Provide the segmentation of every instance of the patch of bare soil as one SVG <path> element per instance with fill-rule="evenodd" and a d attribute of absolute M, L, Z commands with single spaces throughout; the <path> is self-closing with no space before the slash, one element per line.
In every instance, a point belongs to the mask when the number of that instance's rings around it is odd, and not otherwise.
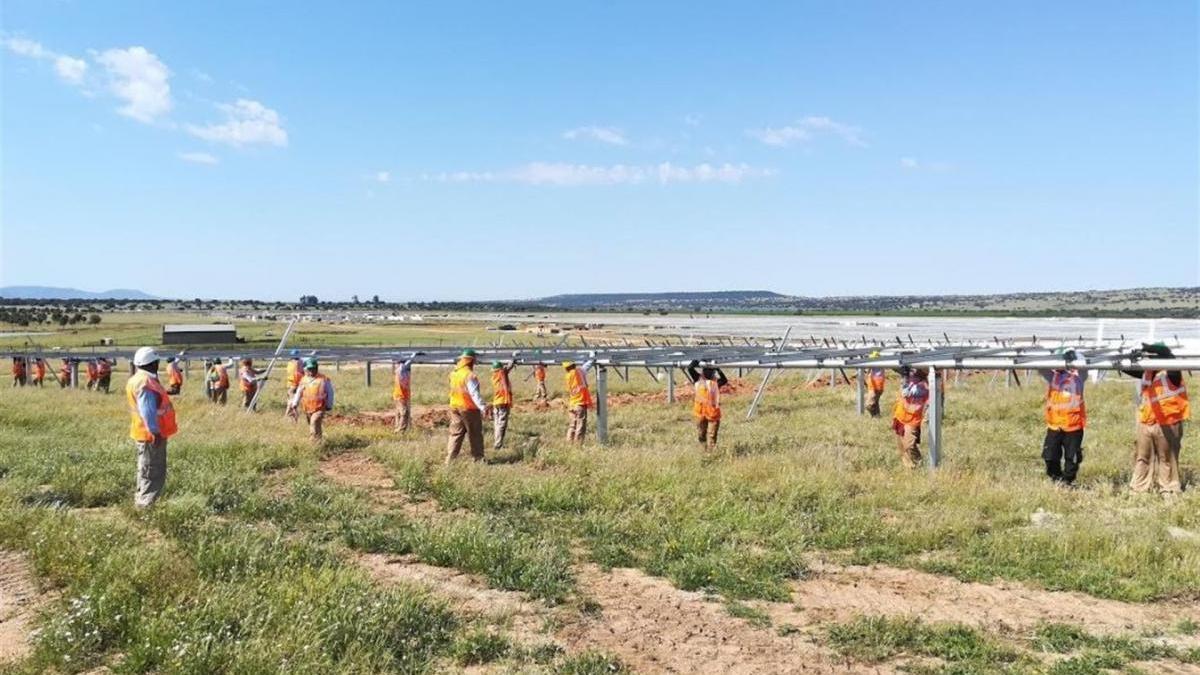
<path fill-rule="evenodd" d="M 564 625 L 558 634 L 571 649 L 598 649 L 614 654 L 637 672 L 674 673 L 876 673 L 891 672 L 890 667 L 856 664 L 835 655 L 798 633 L 783 635 L 771 628 L 760 629 L 743 620 L 730 616 L 724 606 L 697 593 L 679 590 L 667 581 L 630 568 L 605 571 L 593 564 L 577 566 L 576 572 L 581 594 L 598 604 L 599 612 L 593 617 L 584 616 Z"/>
<path fill-rule="evenodd" d="M 400 490 L 395 489 L 394 480 L 384 466 L 369 456 L 358 452 L 343 452 L 323 459 L 319 464 L 319 473 L 336 483 L 368 492 L 373 502 L 382 508 L 396 508 L 406 515 L 417 517 L 430 517 L 438 513 L 438 505 L 433 502 L 412 500 Z"/>
<path fill-rule="evenodd" d="M 29 640 L 34 614 L 44 598 L 36 586 L 31 568 L 24 556 L 14 552 L 0 551 L 0 664 L 15 662 L 27 656 L 31 648 Z"/>
<path fill-rule="evenodd" d="M 417 562 L 414 558 L 360 553 L 355 559 L 378 581 L 412 583 L 428 588 L 463 612 L 504 623 L 522 643 L 552 640 L 570 651 L 598 650 L 615 655 L 638 672 L 665 673 L 721 672 L 728 673 L 801 673 L 890 672 L 888 668 L 867 667 L 850 663 L 798 634 L 782 636 L 769 628 L 761 629 L 728 614 L 724 606 L 697 593 L 679 590 L 669 582 L 632 569 L 605 570 L 587 563 L 575 568 L 580 596 L 596 606 L 595 612 L 582 613 L 570 607 L 551 608 L 518 592 L 491 589 L 478 577 Z M 383 506 L 406 501 L 383 466 L 364 454 L 349 452 L 322 461 L 321 474 L 341 484 L 367 490 Z M 436 504 L 426 501 L 427 517 L 437 517 Z"/>
<path fill-rule="evenodd" d="M 929 622 L 953 622 L 974 626 L 991 631 L 1029 631 L 1042 622 L 1068 623 L 1096 634 L 1136 634 L 1153 629 L 1169 630 L 1185 617 L 1200 622 L 1200 607 L 1178 603 L 1139 604 L 1100 599 L 1079 593 L 1037 590 L 1013 583 L 986 584 L 960 581 L 956 579 L 918 571 L 881 566 L 840 566 L 819 562 L 811 565 L 812 576 L 793 585 L 793 603 L 753 603 L 768 614 L 775 623 L 805 626 L 850 620 L 857 616 L 890 615 L 917 616 Z M 1171 640 L 1183 646 L 1199 646 L 1200 638 L 1180 636 Z"/>

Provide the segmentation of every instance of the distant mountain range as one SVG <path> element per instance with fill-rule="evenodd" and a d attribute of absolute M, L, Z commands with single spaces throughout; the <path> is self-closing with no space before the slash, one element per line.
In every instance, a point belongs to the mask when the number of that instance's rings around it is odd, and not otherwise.
<path fill-rule="evenodd" d="M 0 288 L 0 298 L 15 298 L 40 300 L 44 299 L 83 300 L 156 300 L 156 297 L 139 290 L 129 289 L 115 289 L 99 292 L 94 292 L 71 288 L 36 286 L 7 286 Z"/>

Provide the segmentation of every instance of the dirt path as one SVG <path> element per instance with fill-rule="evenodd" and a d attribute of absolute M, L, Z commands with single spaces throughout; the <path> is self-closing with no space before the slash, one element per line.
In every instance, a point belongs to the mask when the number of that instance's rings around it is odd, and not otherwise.
<path fill-rule="evenodd" d="M 1150 629 L 1169 630 L 1185 617 L 1200 622 L 1200 607 L 1178 603 L 1139 604 L 1100 599 L 1080 593 L 1037 590 L 1013 583 L 990 584 L 963 582 L 953 578 L 911 570 L 880 566 L 839 566 L 818 561 L 811 565 L 812 577 L 793 585 L 794 606 L 777 603 L 755 603 L 779 623 L 803 625 L 850 620 L 856 616 L 888 615 L 918 616 L 927 621 L 961 623 L 989 630 L 1028 631 L 1041 622 L 1067 623 L 1097 634 L 1138 634 Z M 1200 637 L 1176 636 L 1171 640 L 1183 646 L 1200 646 Z"/>
<path fill-rule="evenodd" d="M 29 635 L 32 628 L 32 621 L 41 596 L 35 583 L 32 570 L 24 556 L 15 552 L 0 551 L 0 664 L 11 663 L 24 658 L 30 651 Z"/>
<path fill-rule="evenodd" d="M 490 589 L 480 577 L 417 562 L 414 557 L 360 554 L 355 558 L 377 581 L 413 583 L 428 588 L 462 612 L 506 626 L 517 640 L 527 643 L 553 642 L 573 653 L 596 649 L 614 655 L 638 672 L 657 673 L 723 672 L 728 673 L 891 673 L 887 667 L 868 667 L 847 662 L 801 634 L 781 636 L 773 628 L 758 628 L 729 614 L 724 606 L 697 593 L 679 590 L 667 581 L 633 569 L 604 570 L 590 563 L 575 566 L 579 595 L 594 604 L 595 610 L 584 613 L 573 607 L 550 607 L 518 592 Z M 437 504 L 430 502 L 415 504 L 398 491 L 385 467 L 364 454 L 352 452 L 333 456 L 321 462 L 320 473 L 339 484 L 366 490 L 380 506 L 399 505 L 407 512 L 436 518 Z"/>

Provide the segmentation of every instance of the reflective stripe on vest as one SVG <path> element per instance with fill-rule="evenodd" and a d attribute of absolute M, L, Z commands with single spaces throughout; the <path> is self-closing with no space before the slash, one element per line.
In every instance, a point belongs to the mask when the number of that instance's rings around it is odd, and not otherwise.
<path fill-rule="evenodd" d="M 872 368 L 869 372 L 868 382 L 872 390 L 880 392 L 884 390 L 886 380 L 886 376 L 883 370 L 878 368 Z"/>
<path fill-rule="evenodd" d="M 1086 410 L 1083 397 L 1083 379 L 1077 372 L 1055 371 L 1049 383 L 1045 398 L 1045 421 L 1050 428 L 1071 432 L 1083 429 L 1086 423 Z"/>
<path fill-rule="evenodd" d="M 701 377 L 694 385 L 694 396 L 693 413 L 696 418 L 712 421 L 719 420 L 721 416 L 719 388 L 718 382 Z"/>
<path fill-rule="evenodd" d="M 301 392 L 300 405 L 301 409 L 307 414 L 325 410 L 326 406 L 326 377 L 319 374 L 315 376 L 306 376 L 300 383 Z"/>
<path fill-rule="evenodd" d="M 130 436 L 133 440 L 141 442 L 151 442 L 153 437 L 141 417 L 138 405 L 138 399 L 143 389 L 148 389 L 156 394 L 158 402 L 156 413 L 159 432 L 164 438 L 168 438 L 177 432 L 175 413 L 169 396 L 158 380 L 147 372 L 139 369 L 126 383 L 126 397 L 131 416 Z"/>
<path fill-rule="evenodd" d="M 478 410 L 478 407 L 470 395 L 468 384 L 475 376 L 472 370 L 465 365 L 460 364 L 450 373 L 449 382 L 450 389 L 449 402 L 451 408 L 458 410 Z"/>
<path fill-rule="evenodd" d="M 1190 418 L 1190 405 L 1185 384 L 1181 382 L 1178 387 L 1171 384 L 1167 371 L 1159 371 L 1152 377 L 1145 371 L 1142 377 L 1139 396 L 1139 421 L 1146 424 L 1172 425 Z"/>
<path fill-rule="evenodd" d="M 575 367 L 565 373 L 565 387 L 569 395 L 569 405 L 572 407 L 591 407 L 592 401 L 586 378 L 580 367 Z"/>
<path fill-rule="evenodd" d="M 505 370 L 501 369 L 492 371 L 493 400 L 492 403 L 495 406 L 506 406 L 512 404 L 512 400 L 511 387 L 508 374 Z"/>
<path fill-rule="evenodd" d="M 918 425 L 921 423 L 924 411 L 929 398 L 929 390 L 923 383 L 917 382 L 905 385 L 901 388 L 900 395 L 893 409 L 893 418 L 906 426 Z M 911 389 L 916 391 L 912 395 L 906 394 L 906 391 Z"/>

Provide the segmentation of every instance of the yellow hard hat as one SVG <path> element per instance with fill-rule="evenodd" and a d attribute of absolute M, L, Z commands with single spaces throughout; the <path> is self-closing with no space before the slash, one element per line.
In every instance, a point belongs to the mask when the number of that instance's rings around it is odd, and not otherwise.
<path fill-rule="evenodd" d="M 568 360 L 564 360 L 561 365 L 564 369 L 568 369 L 575 366 L 575 362 Z"/>
<path fill-rule="evenodd" d="M 870 358 L 877 358 L 880 356 L 880 352 L 877 350 L 873 350 L 869 355 Z"/>

